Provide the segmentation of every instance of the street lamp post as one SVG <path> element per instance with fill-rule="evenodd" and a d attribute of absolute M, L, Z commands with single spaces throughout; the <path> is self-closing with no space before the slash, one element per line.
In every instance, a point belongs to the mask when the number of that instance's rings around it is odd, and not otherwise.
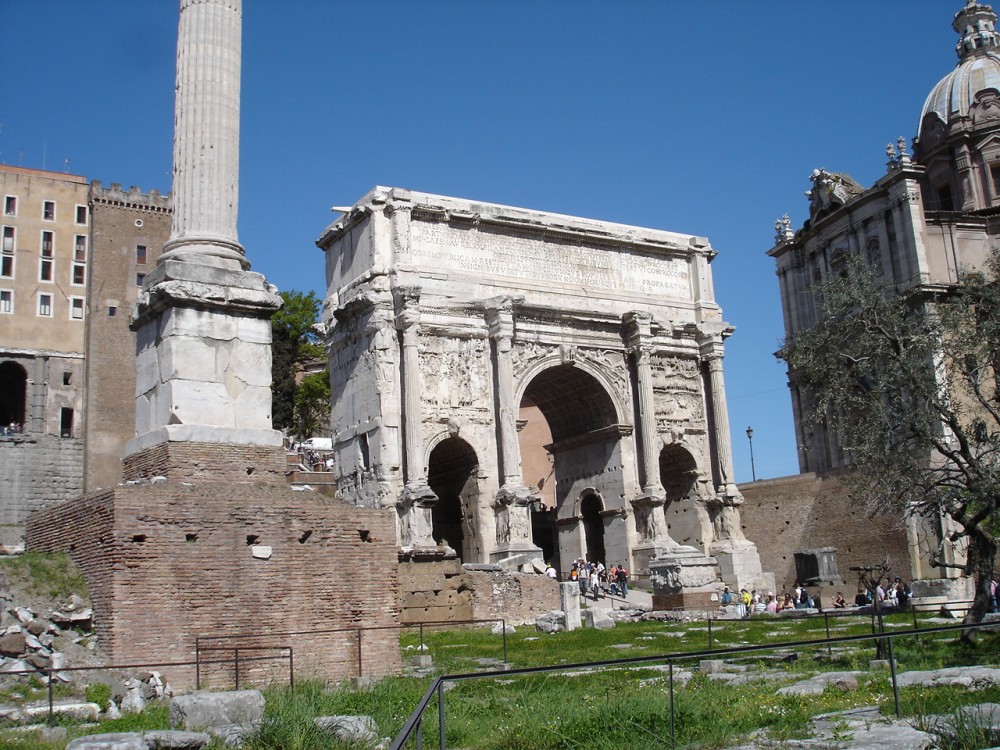
<path fill-rule="evenodd" d="M 746 429 L 746 434 L 748 438 L 749 443 L 751 463 L 752 475 L 752 481 L 755 482 L 756 480 L 754 458 L 752 441 L 753 435 L 753 430 L 751 426 Z"/>

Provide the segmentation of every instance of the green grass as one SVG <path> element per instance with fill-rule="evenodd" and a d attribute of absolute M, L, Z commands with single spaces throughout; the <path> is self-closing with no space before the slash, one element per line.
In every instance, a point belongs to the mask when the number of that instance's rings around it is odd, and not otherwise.
<path fill-rule="evenodd" d="M 621 623 L 610 631 L 584 630 L 546 635 L 525 627 L 508 636 L 508 655 L 512 667 L 533 667 L 642 656 L 671 656 L 675 669 L 674 724 L 677 747 L 711 750 L 733 746 L 759 731 L 779 741 L 805 736 L 812 715 L 876 704 L 886 716 L 895 713 L 889 671 L 867 671 L 875 650 L 869 638 L 828 651 L 826 647 L 797 648 L 797 661 L 768 659 L 769 654 L 748 654 L 727 659 L 760 678 L 734 686 L 698 673 L 696 659 L 683 655 L 708 648 L 706 623 Z M 671 725 L 669 674 L 658 664 L 633 664 L 619 667 L 460 681 L 447 686 L 445 704 L 447 747 L 468 750 L 564 750 L 573 748 L 649 750 L 669 746 Z M 371 714 L 384 737 L 397 734 L 431 682 L 430 678 L 392 677 L 364 689 L 310 682 L 267 689 L 264 726 L 246 743 L 247 750 L 345 750 L 349 748 L 314 728 L 314 717 L 335 714 Z M 452 628 L 424 632 L 424 641 L 440 675 L 497 669 L 489 660 L 502 659 L 502 639 L 485 628 Z M 896 639 L 894 649 L 899 671 L 1000 662 L 1000 633 L 984 633 L 979 647 L 961 645 L 953 635 Z M 823 619 L 803 621 L 761 620 L 714 622 L 713 646 L 792 642 L 825 635 Z M 949 714 L 962 705 L 1000 701 L 1000 687 L 975 690 L 940 687 L 901 690 L 901 713 L 914 717 Z M 801 697 L 777 695 L 778 688 L 823 670 L 859 670 L 858 689 L 845 693 L 831 687 L 820 695 Z M 166 707 L 160 703 L 140 716 L 127 716 L 86 732 L 138 731 L 168 727 Z M 938 746 L 952 750 L 970 750 L 984 735 L 968 722 L 959 727 L 962 737 L 941 739 Z M 870 635 L 870 621 L 860 617 L 831 621 L 832 634 Z M 433 699 L 424 721 L 424 747 L 437 747 L 437 705 Z M 407 630 L 401 638 L 404 659 L 418 652 L 419 633 Z M 0 739 L 0 750 L 45 746 L 17 739 Z M 692 673 L 685 684 L 682 672 Z"/>
<path fill-rule="evenodd" d="M 0 560 L 0 572 L 10 586 L 23 588 L 27 593 L 39 596 L 46 596 L 56 599 L 64 599 L 75 593 L 86 600 L 90 597 L 84 576 L 65 553 L 46 553 L 28 552 L 21 555 Z"/>

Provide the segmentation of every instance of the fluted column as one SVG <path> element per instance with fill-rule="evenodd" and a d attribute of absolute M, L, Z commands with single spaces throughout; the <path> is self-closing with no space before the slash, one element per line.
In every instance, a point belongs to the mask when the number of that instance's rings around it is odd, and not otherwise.
<path fill-rule="evenodd" d="M 633 500 L 637 528 L 641 541 L 648 543 L 673 543 L 669 536 L 664 511 L 666 493 L 659 476 L 659 440 L 656 421 L 651 362 L 652 318 L 650 314 L 642 312 L 629 312 L 623 318 L 628 347 L 636 368 L 637 398 L 639 424 L 637 431 L 640 439 L 642 488 L 640 496 Z"/>
<path fill-rule="evenodd" d="M 520 457 L 516 423 L 519 405 L 515 402 L 512 352 L 514 329 L 513 309 L 522 298 L 496 297 L 485 302 L 485 318 L 494 347 L 496 368 L 495 403 L 499 433 L 499 456 L 502 484 L 494 503 L 496 518 L 496 547 L 491 556 L 494 560 L 522 554 L 535 555 L 540 551 L 532 543 L 530 508 L 531 497 L 529 489 L 524 486 L 521 474 Z"/>
<path fill-rule="evenodd" d="M 237 238 L 241 48 L 241 0 L 181 0 L 176 70 L 172 232 L 158 263 L 180 259 L 243 269 L 250 267 Z"/>
<path fill-rule="evenodd" d="M 739 494 L 734 482 L 733 460 L 723 373 L 723 360 L 721 351 L 714 350 L 707 358 L 710 394 L 713 412 L 719 492 L 727 496 L 733 496 Z"/>
<path fill-rule="evenodd" d="M 402 332 L 402 400 L 405 486 L 397 504 L 400 526 L 400 544 L 405 548 L 430 547 L 436 546 L 433 536 L 432 508 L 438 499 L 427 484 L 422 423 L 421 390 L 421 379 L 419 367 L 420 299 L 420 287 L 400 287 L 394 290 L 396 309 L 396 325 Z"/>

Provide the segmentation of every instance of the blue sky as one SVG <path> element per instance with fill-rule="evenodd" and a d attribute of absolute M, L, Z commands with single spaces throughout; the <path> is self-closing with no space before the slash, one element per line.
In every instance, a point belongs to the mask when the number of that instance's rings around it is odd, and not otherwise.
<path fill-rule="evenodd" d="M 797 229 L 807 215 L 808 174 L 817 166 L 848 174 L 867 187 L 885 172 L 885 145 L 899 136 L 914 137 L 926 93 L 956 64 L 951 20 L 962 0 L 844 0 L 834 3 L 803 2 L 540 0 L 347 3 L 340 0 L 244 0 L 240 210 L 239 236 L 254 267 L 280 288 L 324 291 L 323 257 L 313 243 L 332 218 L 329 206 L 352 204 L 376 183 L 705 236 L 719 253 L 713 265 L 717 299 L 737 331 L 728 342 L 725 369 L 737 480 L 752 478 L 745 428 L 752 425 L 758 479 L 797 473 L 796 450 L 784 366 L 772 356 L 783 335 L 777 280 L 766 250 L 773 245 L 774 221 L 787 211 Z M 4 74 L 0 79 L 0 163 L 60 171 L 165 192 L 170 188 L 177 5 L 173 0 L 0 0 Z"/>

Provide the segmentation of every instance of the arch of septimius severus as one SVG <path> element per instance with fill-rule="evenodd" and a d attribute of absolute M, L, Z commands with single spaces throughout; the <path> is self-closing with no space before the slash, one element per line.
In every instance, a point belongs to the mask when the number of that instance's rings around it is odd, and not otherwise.
<path fill-rule="evenodd" d="M 651 559 L 680 552 L 715 556 L 727 583 L 754 581 L 762 574 L 754 546 L 740 532 L 740 495 L 734 482 L 722 366 L 724 341 L 732 331 L 715 300 L 710 265 L 715 252 L 704 238 L 378 186 L 326 230 L 317 243 L 326 253 L 327 294 L 324 315 L 332 383 L 332 431 L 340 491 L 356 505 L 397 508 L 399 545 L 404 558 L 456 554 L 465 562 L 519 561 L 543 556 L 564 567 L 579 557 L 631 564 L 636 571 L 647 570 Z"/>

